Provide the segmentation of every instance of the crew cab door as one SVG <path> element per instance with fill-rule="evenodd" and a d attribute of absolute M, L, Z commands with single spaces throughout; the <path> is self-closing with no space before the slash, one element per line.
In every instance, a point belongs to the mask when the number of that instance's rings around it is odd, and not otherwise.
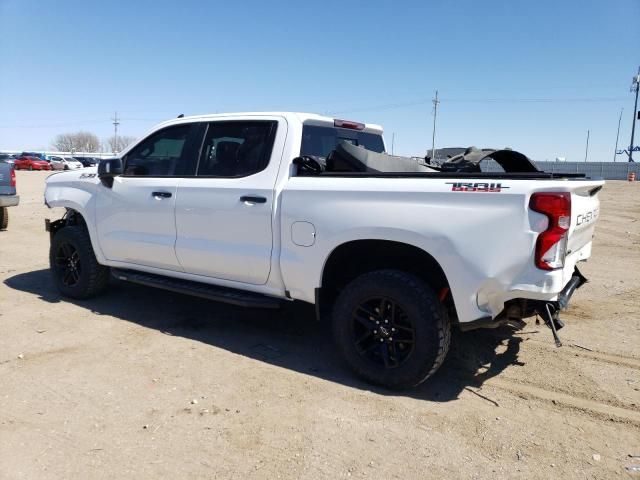
<path fill-rule="evenodd" d="M 175 224 L 175 212 L 177 185 L 181 176 L 193 174 L 197 157 L 196 139 L 200 124 L 189 123 L 171 126 L 153 133 L 137 145 L 123 157 L 123 175 L 115 177 L 111 188 L 99 184 L 96 208 L 97 229 L 101 249 L 108 260 L 178 271 L 182 270 L 175 254 L 176 229 Z"/>
<path fill-rule="evenodd" d="M 258 285 L 266 283 L 270 272 L 273 243 L 272 221 L 274 205 L 274 189 L 286 133 L 286 122 L 276 117 L 264 117 L 259 119 L 214 121 L 207 124 L 195 177 L 181 179 L 176 204 L 176 224 L 177 230 L 176 255 L 185 272 L 210 277 Z"/>

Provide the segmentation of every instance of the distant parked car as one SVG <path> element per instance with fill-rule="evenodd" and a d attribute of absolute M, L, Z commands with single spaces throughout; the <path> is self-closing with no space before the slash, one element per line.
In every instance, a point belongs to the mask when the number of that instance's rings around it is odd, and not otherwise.
<path fill-rule="evenodd" d="M 58 171 L 64 170 L 64 164 L 60 161 L 56 161 L 52 159 L 53 157 L 48 155 L 46 160 L 50 165 L 52 170 L 60 170 Z M 59 157 L 57 158 L 61 158 L 63 157 Z"/>
<path fill-rule="evenodd" d="M 99 163 L 99 159 L 97 158 L 91 157 L 77 156 L 72 157 L 80 162 L 81 162 L 84 167 L 88 167 L 97 165 Z"/>
<path fill-rule="evenodd" d="M 4 154 L 0 153 L 0 163 L 6 163 L 12 165 L 14 164 L 15 160 L 15 155 L 11 154 Z"/>
<path fill-rule="evenodd" d="M 0 161 L 0 230 L 7 230 L 9 216 L 8 207 L 15 206 L 19 204 L 19 197 L 16 193 L 16 177 L 14 168 L 4 162 Z"/>
<path fill-rule="evenodd" d="M 31 152 L 22 152 L 19 157 L 34 157 L 40 160 L 46 160 L 46 155 L 42 154 L 43 153 Z"/>
<path fill-rule="evenodd" d="M 15 160 L 14 167 L 17 170 L 52 170 L 52 166 L 46 160 L 42 160 L 36 157 L 26 156 L 22 156 Z"/>
<path fill-rule="evenodd" d="M 64 157 L 52 155 L 49 158 L 49 162 L 54 170 L 73 170 L 78 169 L 83 167 L 82 163 L 75 159 L 71 157 Z"/>

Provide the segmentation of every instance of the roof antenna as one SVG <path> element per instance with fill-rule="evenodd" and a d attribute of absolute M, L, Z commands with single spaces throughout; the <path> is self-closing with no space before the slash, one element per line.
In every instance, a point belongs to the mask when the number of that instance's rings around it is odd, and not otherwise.
<path fill-rule="evenodd" d="M 184 114 L 181 114 L 176 117 L 178 118 L 183 118 L 184 116 Z"/>

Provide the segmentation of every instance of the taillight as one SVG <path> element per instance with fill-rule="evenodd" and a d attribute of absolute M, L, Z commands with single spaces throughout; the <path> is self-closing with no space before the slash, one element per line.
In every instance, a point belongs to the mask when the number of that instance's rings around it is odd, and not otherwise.
<path fill-rule="evenodd" d="M 10 187 L 16 187 L 16 180 L 15 167 L 13 168 L 11 168 L 10 179 Z"/>
<path fill-rule="evenodd" d="M 334 119 L 334 126 L 337 127 L 358 130 L 364 130 L 365 126 L 365 124 L 360 123 L 352 121 L 338 119 Z"/>
<path fill-rule="evenodd" d="M 546 215 L 548 219 L 548 228 L 538 236 L 535 255 L 535 263 L 538 268 L 546 270 L 554 270 L 563 267 L 566 254 L 567 236 L 571 221 L 571 194 L 567 192 L 543 192 L 534 193 L 531 197 L 529 206 L 532 210 Z"/>

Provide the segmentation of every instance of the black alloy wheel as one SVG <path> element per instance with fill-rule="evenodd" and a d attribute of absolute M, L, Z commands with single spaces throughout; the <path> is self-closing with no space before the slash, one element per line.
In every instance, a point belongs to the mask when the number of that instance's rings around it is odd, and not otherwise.
<path fill-rule="evenodd" d="M 415 343 L 415 327 L 402 306 L 395 300 L 385 297 L 374 297 L 365 299 L 356 307 L 352 313 L 353 340 L 356 351 L 362 356 L 375 363 L 388 369 L 398 367 L 404 364 L 413 352 Z"/>
<path fill-rule="evenodd" d="M 65 242 L 58 245 L 55 255 L 55 263 L 60 282 L 67 287 L 73 287 L 78 285 L 82 271 L 82 267 L 79 254 L 75 247 L 69 243 Z"/>

